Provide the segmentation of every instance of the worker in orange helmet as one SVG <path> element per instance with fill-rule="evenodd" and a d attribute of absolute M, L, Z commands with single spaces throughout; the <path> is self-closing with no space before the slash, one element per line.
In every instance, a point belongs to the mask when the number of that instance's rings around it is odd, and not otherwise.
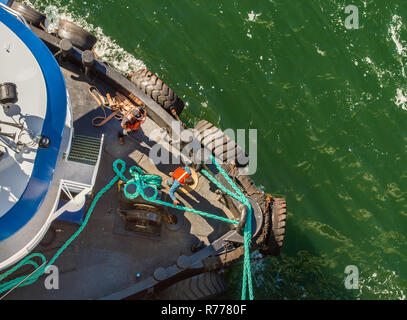
<path fill-rule="evenodd" d="M 179 206 L 179 202 L 176 198 L 174 193 L 181 187 L 186 184 L 188 185 L 192 185 L 194 183 L 193 179 L 191 175 L 191 169 L 186 166 L 182 168 L 181 167 L 176 170 L 172 175 L 172 179 L 167 180 L 167 184 L 172 187 L 171 188 L 169 192 L 169 195 L 173 202 L 174 207 L 175 206 Z"/>
<path fill-rule="evenodd" d="M 126 136 L 132 131 L 137 131 L 140 127 L 145 121 L 147 116 L 147 113 L 145 109 L 141 107 L 134 107 L 125 114 L 121 123 L 121 127 L 123 128 L 123 131 L 119 133 L 119 140 L 120 144 L 124 144 L 124 136 Z"/>

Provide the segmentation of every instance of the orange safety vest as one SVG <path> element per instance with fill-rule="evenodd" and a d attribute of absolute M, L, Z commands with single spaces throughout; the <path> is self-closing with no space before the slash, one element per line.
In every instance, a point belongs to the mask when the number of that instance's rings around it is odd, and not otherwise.
<path fill-rule="evenodd" d="M 141 124 L 145 122 L 146 118 L 146 112 L 144 109 L 140 108 L 140 112 L 144 113 L 142 119 L 138 121 L 135 118 L 131 113 L 131 109 L 125 116 L 125 118 L 129 121 L 125 129 L 129 129 L 133 131 L 134 131 L 138 130 Z"/>
<path fill-rule="evenodd" d="M 188 172 L 182 168 L 178 168 L 172 175 L 173 179 L 179 181 L 182 185 L 185 184 L 185 178 L 186 180 L 190 176 Z"/>

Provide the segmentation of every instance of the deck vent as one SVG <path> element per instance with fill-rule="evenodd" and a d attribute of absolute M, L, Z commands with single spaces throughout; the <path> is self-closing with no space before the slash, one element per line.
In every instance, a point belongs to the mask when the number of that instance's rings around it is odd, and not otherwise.
<path fill-rule="evenodd" d="M 78 135 L 73 137 L 71 149 L 68 160 L 71 161 L 82 163 L 90 165 L 95 166 L 98 160 L 101 143 L 101 139 L 93 137 Z"/>

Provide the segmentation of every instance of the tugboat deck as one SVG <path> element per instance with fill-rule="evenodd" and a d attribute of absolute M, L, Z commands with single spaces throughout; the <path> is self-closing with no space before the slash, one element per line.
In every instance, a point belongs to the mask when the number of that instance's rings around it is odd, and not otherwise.
<path fill-rule="evenodd" d="M 131 81 L 92 53 L 95 37 L 69 21 L 60 20 L 57 32 L 44 30 L 46 16 L 14 0 L 12 10 L 3 5 L 0 14 L 1 18 L 27 37 L 25 44 L 36 44 L 31 50 L 42 67 L 47 90 L 48 107 L 37 149 L 36 167 L 41 175 L 36 176 L 24 208 L 15 206 L 11 221 L 2 224 L 6 227 L 14 227 L 17 216 L 31 210 L 32 218 L 20 221 L 20 230 L 5 240 L 0 239 L 0 268 L 6 277 L 1 293 L 5 292 L 6 299 L 63 299 L 209 299 L 224 293 L 226 289 L 221 271 L 244 259 L 250 275 L 250 251 L 258 250 L 263 256 L 280 254 L 285 234 L 286 208 L 285 199 L 275 198 L 259 189 L 249 175 L 246 153 L 227 134 L 208 121 L 202 120 L 196 124 L 192 139 L 193 151 L 215 156 L 221 166 L 213 164 L 199 165 L 200 161 L 190 166 L 194 184 L 184 186 L 177 191 L 177 198 L 183 207 L 200 211 L 203 215 L 182 211 L 147 201 L 151 188 L 144 189 L 146 198 L 129 199 L 122 194 L 123 185 L 120 180 L 106 192 L 105 187 L 117 178 L 112 166 L 119 158 L 126 163 L 125 175 L 129 177 L 129 167 L 138 166 L 146 174 L 160 176 L 163 182 L 156 199 L 171 203 L 167 181 L 175 170 L 190 162 L 180 151 L 183 147 L 180 137 L 191 136 L 191 131 L 182 129 L 180 117 L 184 104 L 174 91 L 148 70 L 142 69 L 133 74 Z M 114 118 L 100 127 L 93 127 L 92 121 L 104 115 L 93 94 L 98 90 L 102 96 L 120 97 L 115 102 L 123 102 L 123 96 L 145 106 L 147 118 L 140 129 L 124 138 L 125 144 L 119 144 L 120 121 Z M 20 287 L 22 278 L 35 279 L 32 261 L 20 260 L 24 258 L 36 260 L 45 257 L 46 261 L 39 266 L 40 278 L 32 284 Z M 55 275 L 56 269 L 44 271 L 41 266 L 57 266 L 58 278 L 51 281 L 58 288 L 50 289 L 48 271 Z M 1 99 L 3 106 L 16 105 L 16 97 L 9 94 Z M 44 182 L 48 178 L 49 188 L 44 185 L 42 197 L 38 197 L 38 182 Z M 231 223 L 209 218 L 205 212 L 226 220 Z M 135 193 L 134 184 L 127 184 L 128 192 Z M 93 208 L 92 214 L 87 216 L 88 208 Z M 243 279 L 250 286 L 250 277 Z M 43 254 L 32 257 L 29 253 Z M 113 111 L 105 107 L 108 114 Z M 160 157 L 163 161 L 154 163 Z M 118 105 L 111 103 L 113 109 Z"/>
<path fill-rule="evenodd" d="M 192 256 L 191 247 L 201 240 L 207 245 L 231 230 L 232 225 L 203 217 L 193 213 L 183 212 L 178 217 L 184 216 L 182 227 L 177 231 L 171 231 L 163 222 L 160 240 L 138 235 L 124 229 L 124 224 L 117 212 L 119 206 L 118 189 L 114 185 L 99 201 L 85 229 L 55 263 L 60 273 L 59 284 L 60 290 L 46 290 L 42 280 L 27 287 L 19 288 L 9 294 L 8 299 L 88 299 L 103 298 L 125 289 L 152 276 L 157 267 L 168 267 L 175 264 L 180 255 Z M 105 96 L 108 92 L 114 97 L 116 90 L 97 78 L 91 80 L 85 76 L 77 66 L 69 63 L 60 63 L 62 69 L 71 101 L 73 111 L 75 135 L 99 138 L 104 134 L 104 144 L 100 166 L 94 189 L 94 195 L 106 185 L 114 177 L 113 162 L 117 159 L 125 160 L 128 168 L 133 165 L 138 165 L 147 173 L 161 176 L 163 180 L 163 192 L 168 193 L 169 188 L 164 182 L 179 165 L 155 165 L 149 158 L 150 149 L 156 142 L 149 139 L 150 133 L 160 127 L 149 117 L 139 131 L 125 138 L 125 145 L 118 144 L 118 134 L 120 130 L 120 122 L 113 119 L 101 128 L 91 126 L 91 120 L 102 113 L 96 102 L 88 92 L 89 86 L 94 86 Z M 223 202 L 218 201 L 214 186 L 198 172 L 199 182 L 195 190 L 190 193 L 178 192 L 177 198 L 187 207 L 196 209 L 232 219 L 236 218 Z M 32 252 L 42 252 L 47 258 L 51 257 L 66 240 L 77 230 L 78 226 L 67 222 L 55 221 L 54 225 L 56 237 L 51 246 L 39 246 Z M 170 213 L 177 214 L 177 210 L 169 208 Z"/>

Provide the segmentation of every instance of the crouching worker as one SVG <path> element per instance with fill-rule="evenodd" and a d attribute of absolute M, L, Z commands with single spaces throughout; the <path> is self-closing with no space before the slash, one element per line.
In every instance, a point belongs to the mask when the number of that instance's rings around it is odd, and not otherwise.
<path fill-rule="evenodd" d="M 119 133 L 119 140 L 120 144 L 124 144 L 124 136 L 127 136 L 130 132 L 135 131 L 137 131 L 140 127 L 145 121 L 146 119 L 147 113 L 145 109 L 141 107 L 135 107 L 130 110 L 125 114 L 121 123 L 121 128 L 122 126 L 123 131 Z"/>
<path fill-rule="evenodd" d="M 191 186 L 194 182 L 192 177 L 191 176 L 191 172 L 190 168 L 186 167 L 182 167 L 184 168 L 179 168 L 173 173 L 172 178 L 172 179 L 167 180 L 167 184 L 172 187 L 171 188 L 169 192 L 169 195 L 173 202 L 173 206 L 177 206 L 181 203 L 177 200 L 175 196 L 175 192 L 181 187 L 186 184 Z"/>

